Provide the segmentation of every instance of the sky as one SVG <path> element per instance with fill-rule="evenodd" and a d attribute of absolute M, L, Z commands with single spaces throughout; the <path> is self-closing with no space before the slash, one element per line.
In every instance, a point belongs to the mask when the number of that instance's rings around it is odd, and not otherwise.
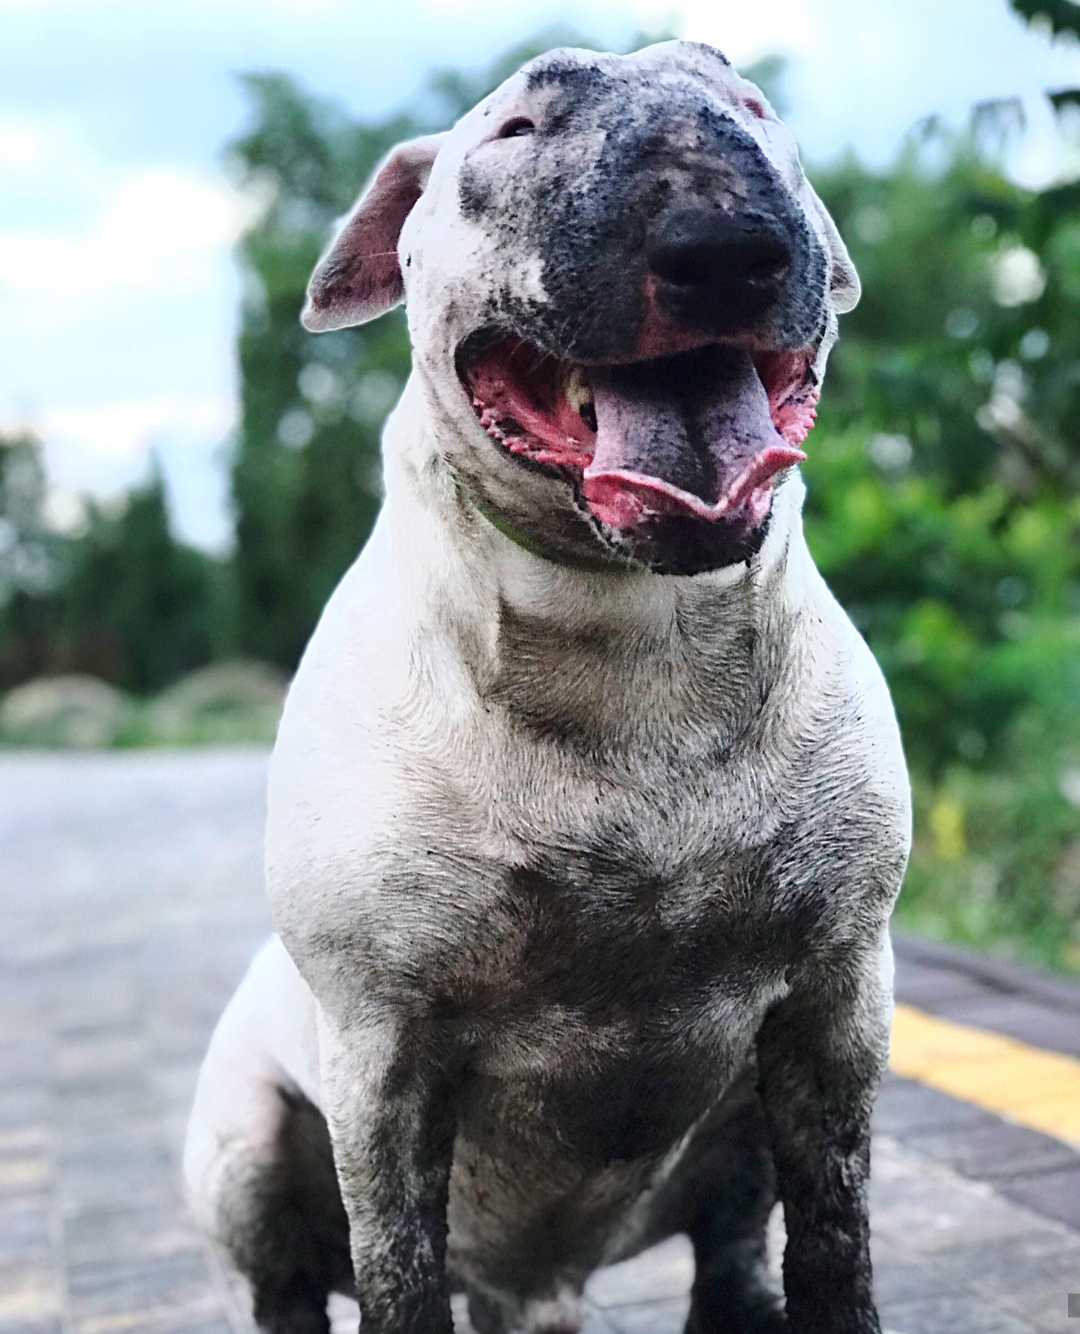
<path fill-rule="evenodd" d="M 480 0 L 121 0 L 0 0 L 0 431 L 31 427 L 43 438 L 51 486 L 49 514 L 58 527 L 75 521 L 84 491 L 107 498 L 146 476 L 153 449 L 168 477 L 174 523 L 181 536 L 212 551 L 226 549 L 231 531 L 227 494 L 228 440 L 236 415 L 235 335 L 239 282 L 231 251 L 252 206 L 231 188 L 221 168 L 220 147 L 245 124 L 246 108 L 234 75 L 255 67 L 288 69 L 313 91 L 338 98 L 356 115 L 380 115 L 409 100 L 432 65 L 482 66 L 512 44 L 557 21 L 615 47 L 636 31 L 667 29 L 720 46 L 738 66 L 771 52 L 788 56 L 788 118 L 809 161 L 828 160 L 849 145 L 870 163 L 885 164 L 916 120 L 937 113 L 959 125 L 974 102 L 1022 95 L 1033 128 L 1012 162 L 1015 175 L 1033 185 L 1046 183 L 1062 168 L 1062 151 L 1041 91 L 1080 83 L 1080 49 L 1027 30 L 1002 0 L 625 0 L 520 0 L 502 7 Z"/>

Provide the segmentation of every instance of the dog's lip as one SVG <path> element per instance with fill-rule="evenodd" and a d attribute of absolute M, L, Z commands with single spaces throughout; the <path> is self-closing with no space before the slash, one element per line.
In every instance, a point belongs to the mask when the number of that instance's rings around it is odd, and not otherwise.
<path fill-rule="evenodd" d="M 680 515 L 712 522 L 745 511 L 751 527 L 756 527 L 768 513 L 767 495 L 776 474 L 805 460 L 807 456 L 801 450 L 781 445 L 768 445 L 749 460 L 715 503 L 709 504 L 692 492 L 647 474 L 625 469 L 594 471 L 591 466 L 583 473 L 584 491 L 591 510 L 611 526 L 635 527 L 648 512 L 655 516 Z"/>
<path fill-rule="evenodd" d="M 732 340 L 704 340 L 688 353 L 622 362 L 565 360 L 516 335 L 488 328 L 462 343 L 456 359 L 459 377 L 481 424 L 498 446 L 519 460 L 554 472 L 570 482 L 583 508 L 612 529 L 631 529 L 651 518 L 678 516 L 708 523 L 726 520 L 749 530 L 764 522 L 771 505 L 771 489 L 776 476 L 807 457 L 799 448 L 813 424 L 818 393 L 813 375 L 814 349 L 765 349 Z M 671 367 L 680 386 L 689 360 L 711 357 L 713 362 L 697 369 L 696 411 L 701 412 L 701 384 L 715 401 L 705 423 L 721 433 L 706 459 L 707 477 L 694 476 L 690 486 L 653 442 L 654 425 L 671 427 L 668 400 L 681 410 L 678 388 L 665 396 L 664 376 Z M 653 423 L 647 414 L 657 405 L 636 391 L 639 379 L 660 385 L 661 421 Z M 632 409 L 637 398 L 638 421 L 631 421 L 632 447 L 625 447 L 626 392 Z M 746 413 L 747 430 L 729 402 L 725 417 L 725 396 Z M 647 441 L 643 467 L 639 444 Z M 720 378 L 714 388 L 710 370 Z"/>

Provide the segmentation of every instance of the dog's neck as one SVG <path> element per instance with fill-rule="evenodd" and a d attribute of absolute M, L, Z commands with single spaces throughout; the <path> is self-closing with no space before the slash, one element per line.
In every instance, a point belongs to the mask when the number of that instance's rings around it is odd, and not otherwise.
<path fill-rule="evenodd" d="M 777 490 L 768 536 L 754 560 L 693 577 L 662 576 L 643 571 L 584 569 L 546 558 L 482 512 L 444 463 L 416 414 L 398 409 L 386 432 L 387 518 L 397 566 L 408 580 L 408 600 L 425 635 L 434 626 L 484 698 L 497 700 L 542 724 L 627 733 L 642 718 L 681 727 L 706 717 L 726 730 L 738 730 L 782 677 L 812 569 L 801 530 L 802 483 L 794 476 Z"/>

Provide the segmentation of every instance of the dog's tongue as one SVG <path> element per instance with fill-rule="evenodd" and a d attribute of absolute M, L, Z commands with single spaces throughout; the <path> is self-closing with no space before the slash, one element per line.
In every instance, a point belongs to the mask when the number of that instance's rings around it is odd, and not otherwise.
<path fill-rule="evenodd" d="M 769 508 L 769 484 L 775 473 L 805 459 L 803 452 L 790 446 L 773 426 L 767 394 L 748 353 L 738 349 L 715 346 L 666 360 L 592 372 L 592 385 L 597 425 L 595 453 L 583 476 L 583 494 L 591 510 L 605 523 L 628 528 L 651 515 L 685 515 L 711 520 L 738 514 L 752 527 L 763 520 Z"/>

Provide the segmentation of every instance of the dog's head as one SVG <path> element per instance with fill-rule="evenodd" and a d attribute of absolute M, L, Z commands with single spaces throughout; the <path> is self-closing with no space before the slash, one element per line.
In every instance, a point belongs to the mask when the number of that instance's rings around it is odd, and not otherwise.
<path fill-rule="evenodd" d="M 385 162 L 312 277 L 304 322 L 312 331 L 362 323 L 406 297 L 416 370 L 438 423 L 439 450 L 473 501 L 493 520 L 554 557 L 630 562 L 664 573 L 691 574 L 750 558 L 764 541 L 774 488 L 802 457 L 837 319 L 859 299 L 859 281 L 833 223 L 802 173 L 794 141 L 754 86 L 737 75 L 719 51 L 694 43 L 671 41 L 627 57 L 559 49 L 528 64 L 445 134 L 400 145 Z"/>

